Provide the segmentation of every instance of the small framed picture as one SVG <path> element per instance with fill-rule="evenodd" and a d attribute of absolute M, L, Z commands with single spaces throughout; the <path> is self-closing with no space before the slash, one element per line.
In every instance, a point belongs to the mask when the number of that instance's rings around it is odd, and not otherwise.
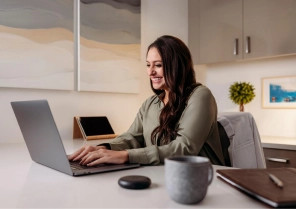
<path fill-rule="evenodd" d="M 262 78 L 262 107 L 265 108 L 296 108 L 296 74 L 295 76 L 291 76 L 273 77 Z"/>

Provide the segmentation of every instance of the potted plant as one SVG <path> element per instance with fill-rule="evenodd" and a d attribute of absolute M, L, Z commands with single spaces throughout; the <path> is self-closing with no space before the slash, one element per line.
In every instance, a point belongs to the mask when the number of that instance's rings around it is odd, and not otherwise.
<path fill-rule="evenodd" d="M 244 111 L 244 105 L 250 102 L 254 99 L 255 95 L 254 89 L 255 90 L 254 86 L 249 83 L 245 82 L 236 82 L 232 84 L 229 89 L 230 97 L 230 98 L 234 103 L 239 105 L 239 109 L 241 113 L 242 112 Z"/>

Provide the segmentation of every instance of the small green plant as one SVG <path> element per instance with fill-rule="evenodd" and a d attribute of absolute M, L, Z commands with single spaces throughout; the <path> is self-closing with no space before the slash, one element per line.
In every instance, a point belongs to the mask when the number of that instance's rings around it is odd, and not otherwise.
<path fill-rule="evenodd" d="M 232 84 L 229 89 L 230 97 L 230 98 L 234 103 L 239 105 L 239 109 L 241 113 L 242 112 L 244 111 L 244 104 L 246 104 L 250 102 L 254 99 L 255 95 L 255 90 L 254 86 L 249 83 L 245 82 L 236 82 Z"/>

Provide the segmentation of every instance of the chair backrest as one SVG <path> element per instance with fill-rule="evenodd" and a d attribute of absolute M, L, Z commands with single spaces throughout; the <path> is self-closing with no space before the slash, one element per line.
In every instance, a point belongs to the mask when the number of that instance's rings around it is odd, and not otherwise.
<path fill-rule="evenodd" d="M 228 149 L 230 145 L 230 141 L 228 136 L 222 124 L 218 121 L 217 124 L 218 124 L 218 128 L 220 139 L 222 149 L 222 153 L 225 161 L 225 166 L 231 167 L 231 163 Z"/>
<path fill-rule="evenodd" d="M 227 113 L 219 113 L 218 118 L 218 124 L 222 125 L 226 134 L 227 134 L 229 141 L 229 145 L 228 150 L 230 162 L 232 167 L 243 168 L 266 168 L 266 165 L 260 137 L 255 121 L 253 117 L 250 113 L 246 112 L 231 112 Z M 225 135 L 223 135 L 223 131 L 219 130 L 222 147 L 226 145 L 227 147 L 227 139 L 225 143 Z"/>

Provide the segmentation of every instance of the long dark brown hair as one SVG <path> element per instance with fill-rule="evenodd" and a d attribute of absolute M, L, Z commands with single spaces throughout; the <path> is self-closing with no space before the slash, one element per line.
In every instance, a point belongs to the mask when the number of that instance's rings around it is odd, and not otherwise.
<path fill-rule="evenodd" d="M 162 145 L 167 144 L 176 138 L 179 130 L 178 123 L 183 111 L 187 105 L 187 101 L 194 88 L 198 85 L 195 78 L 195 73 L 193 68 L 193 64 L 190 52 L 187 46 L 178 38 L 166 35 L 160 37 L 149 46 L 147 52 L 152 48 L 156 48 L 161 56 L 165 82 L 168 90 L 168 96 L 169 100 L 162 110 L 159 117 L 160 125 L 154 129 L 151 135 L 151 140 L 153 144 Z M 153 92 L 159 96 L 160 100 L 164 99 L 165 94 L 164 90 L 154 89 L 150 79 L 150 84 Z"/>

